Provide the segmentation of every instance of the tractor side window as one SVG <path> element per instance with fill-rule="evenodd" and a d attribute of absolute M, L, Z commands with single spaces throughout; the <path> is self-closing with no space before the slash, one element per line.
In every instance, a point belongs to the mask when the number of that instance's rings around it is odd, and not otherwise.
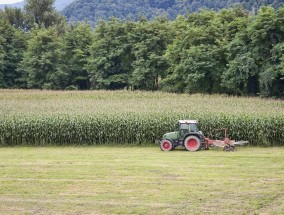
<path fill-rule="evenodd" d="M 196 124 L 190 124 L 190 132 L 197 132 L 198 131 L 197 126 Z"/>
<path fill-rule="evenodd" d="M 186 130 L 187 129 L 188 131 L 188 124 L 180 124 L 180 129 L 182 130 Z"/>
<path fill-rule="evenodd" d="M 180 134 L 182 138 L 189 132 L 189 128 L 188 124 L 180 124 Z"/>

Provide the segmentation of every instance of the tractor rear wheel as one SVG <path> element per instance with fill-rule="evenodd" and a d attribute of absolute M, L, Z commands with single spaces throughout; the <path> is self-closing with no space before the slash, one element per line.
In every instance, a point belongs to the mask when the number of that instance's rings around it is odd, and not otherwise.
<path fill-rule="evenodd" d="M 169 140 L 165 139 L 161 141 L 161 143 L 160 147 L 162 151 L 171 151 L 173 148 L 173 143 Z"/>
<path fill-rule="evenodd" d="M 196 151 L 200 149 L 201 145 L 200 139 L 197 137 L 192 135 L 187 137 L 186 137 L 184 141 L 184 145 L 187 150 L 190 151 Z"/>

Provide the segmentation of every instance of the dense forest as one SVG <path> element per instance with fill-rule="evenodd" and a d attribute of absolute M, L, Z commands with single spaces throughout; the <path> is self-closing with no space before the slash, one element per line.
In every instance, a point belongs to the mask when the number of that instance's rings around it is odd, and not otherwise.
<path fill-rule="evenodd" d="M 255 95 L 273 97 L 284 97 L 284 8 L 261 7 L 254 16 L 241 7 L 236 7 L 232 9 L 224 9 L 217 12 L 205 10 L 180 16 L 173 20 L 163 17 L 152 19 L 141 18 L 137 21 L 133 20 L 124 21 L 114 18 L 107 21 L 101 21 L 94 30 L 87 21 L 69 25 L 64 18 L 51 7 L 55 0 L 43 0 L 44 4 L 35 4 L 37 0 L 28 0 L 24 10 L 9 8 L 0 11 L 0 88 L 9 88 L 72 90 L 102 89 L 159 90 L 180 93 L 226 93 L 232 95 Z"/>
<path fill-rule="evenodd" d="M 86 19 L 95 24 L 102 20 L 107 20 L 112 17 L 128 20 L 133 19 L 137 21 L 140 17 L 144 17 L 148 19 L 151 19 L 158 16 L 164 16 L 172 20 L 176 18 L 180 14 L 186 15 L 188 13 L 197 12 L 202 9 L 206 9 L 218 11 L 219 9 L 241 6 L 252 13 L 256 13 L 261 6 L 267 6 L 269 5 L 275 8 L 278 8 L 284 4 L 284 0 L 257 0 L 259 1 L 251 0 L 212 0 L 208 1 L 200 0 L 131 0 L 133 1 L 125 0 L 110 0 L 106 1 L 98 0 L 77 0 L 67 6 L 63 11 L 63 13 L 69 21 L 82 21 Z"/>

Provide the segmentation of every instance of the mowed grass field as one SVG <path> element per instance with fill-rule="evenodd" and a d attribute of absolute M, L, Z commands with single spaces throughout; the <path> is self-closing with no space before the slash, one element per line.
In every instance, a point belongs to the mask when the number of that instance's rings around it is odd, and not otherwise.
<path fill-rule="evenodd" d="M 156 214 L 284 214 L 284 147 L 261 148 L 257 147 L 240 147 L 235 152 L 227 153 L 215 148 L 208 151 L 188 152 L 182 149 L 178 149 L 170 152 L 162 152 L 158 147 L 123 147 L 98 146 L 94 147 L 0 147 L 0 214 Z"/>

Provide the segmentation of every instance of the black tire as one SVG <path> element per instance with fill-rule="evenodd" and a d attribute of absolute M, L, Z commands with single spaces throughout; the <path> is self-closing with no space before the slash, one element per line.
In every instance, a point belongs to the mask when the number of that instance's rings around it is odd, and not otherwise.
<path fill-rule="evenodd" d="M 171 151 L 173 148 L 173 144 L 170 140 L 164 139 L 161 141 L 160 147 L 162 151 Z"/>
<path fill-rule="evenodd" d="M 235 146 L 233 145 L 228 145 L 224 146 L 223 152 L 224 151 L 229 152 L 233 152 L 235 150 Z"/>
<path fill-rule="evenodd" d="M 191 135 L 192 136 L 187 136 L 184 140 L 184 145 L 186 149 L 186 150 L 190 151 L 194 152 L 192 151 L 197 151 L 199 150 L 201 146 L 201 142 L 199 138 L 195 136 Z"/>

